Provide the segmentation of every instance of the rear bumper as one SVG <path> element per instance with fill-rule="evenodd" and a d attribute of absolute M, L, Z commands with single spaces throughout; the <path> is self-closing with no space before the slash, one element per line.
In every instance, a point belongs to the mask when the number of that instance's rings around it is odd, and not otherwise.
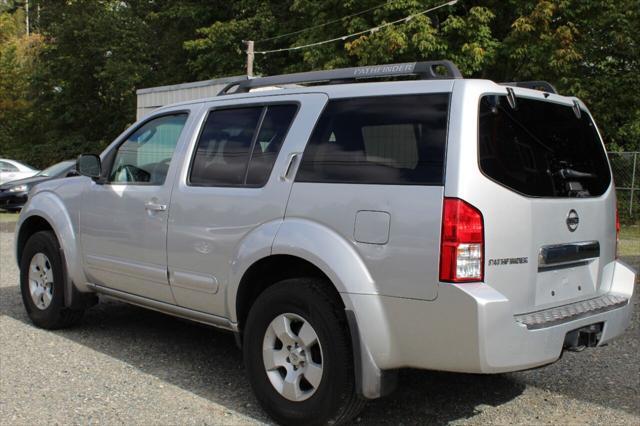
<path fill-rule="evenodd" d="M 617 300 L 628 299 L 628 303 L 621 303 L 606 310 L 601 309 L 561 321 L 554 321 L 543 327 L 529 328 L 515 316 L 508 298 L 486 284 L 444 285 L 440 286 L 437 300 L 427 301 L 370 295 L 348 294 L 351 307 L 357 317 L 361 343 L 379 369 L 383 370 L 407 367 L 470 373 L 496 373 L 528 369 L 554 362 L 561 356 L 566 333 L 598 322 L 604 325 L 599 345 L 606 343 L 623 333 L 630 321 L 635 278 L 635 272 L 621 262 L 614 262 L 607 266 L 610 279 L 604 290 Z"/>

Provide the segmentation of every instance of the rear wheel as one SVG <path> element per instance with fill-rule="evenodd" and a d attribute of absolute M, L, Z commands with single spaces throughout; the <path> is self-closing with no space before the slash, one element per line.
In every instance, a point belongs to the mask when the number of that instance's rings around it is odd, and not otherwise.
<path fill-rule="evenodd" d="M 282 424 L 338 424 L 347 421 L 359 413 L 365 402 L 355 393 L 355 380 L 351 347 L 344 309 L 329 290 L 326 282 L 313 278 L 284 280 L 270 287 L 261 294 L 252 307 L 247 320 L 244 338 L 244 360 L 253 389 L 260 403 L 270 416 Z"/>
<path fill-rule="evenodd" d="M 64 306 L 64 285 L 65 279 L 60 248 L 55 234 L 50 231 L 40 231 L 31 236 L 25 245 L 20 262 L 20 279 L 22 299 L 27 312 L 33 323 L 39 327 L 50 329 L 64 328 L 75 324 L 80 320 L 84 312 L 83 310 L 72 310 Z"/>

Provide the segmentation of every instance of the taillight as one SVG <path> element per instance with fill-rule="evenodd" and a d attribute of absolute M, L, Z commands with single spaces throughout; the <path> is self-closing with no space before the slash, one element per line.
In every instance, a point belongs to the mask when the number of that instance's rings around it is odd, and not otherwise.
<path fill-rule="evenodd" d="M 616 237 L 616 242 L 615 255 L 617 259 L 618 257 L 618 251 L 620 236 L 620 223 L 619 219 L 618 208 L 616 204 L 615 217 Z"/>
<path fill-rule="evenodd" d="M 483 227 L 483 217 L 479 210 L 463 200 L 452 198 L 444 198 L 440 255 L 440 281 L 451 282 L 475 282 L 483 280 L 484 234 Z"/>

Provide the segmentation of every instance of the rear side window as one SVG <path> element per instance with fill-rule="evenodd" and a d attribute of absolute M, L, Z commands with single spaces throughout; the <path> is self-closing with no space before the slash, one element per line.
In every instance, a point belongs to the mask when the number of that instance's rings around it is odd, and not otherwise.
<path fill-rule="evenodd" d="M 0 171 L 9 172 L 14 172 L 18 171 L 18 168 L 12 164 L 7 162 L 1 161 L 0 162 Z"/>
<path fill-rule="evenodd" d="M 249 186 L 262 186 L 267 182 L 274 164 L 297 110 L 297 105 L 274 105 L 267 107 L 267 111 L 261 124 L 259 133 L 254 145 L 246 177 L 246 184 Z"/>
<path fill-rule="evenodd" d="M 314 130 L 305 150 L 296 180 L 302 182 L 414 185 L 442 185 L 449 101 L 449 93 L 390 96 L 370 98 L 361 98 L 330 101 Z"/>
<path fill-rule="evenodd" d="M 602 195 L 608 187 L 611 179 L 606 154 L 593 122 L 585 110 L 577 117 L 572 107 L 534 99 L 516 98 L 516 110 L 510 107 L 505 96 L 483 96 L 480 101 L 479 134 L 479 161 L 482 172 L 491 179 L 523 195 L 539 197 L 585 197 Z"/>
<path fill-rule="evenodd" d="M 297 105 L 272 105 L 241 108 L 215 110 L 210 113 L 199 138 L 189 180 L 191 185 L 200 186 L 263 186 L 268 179 L 280 149 L 297 109 Z"/>

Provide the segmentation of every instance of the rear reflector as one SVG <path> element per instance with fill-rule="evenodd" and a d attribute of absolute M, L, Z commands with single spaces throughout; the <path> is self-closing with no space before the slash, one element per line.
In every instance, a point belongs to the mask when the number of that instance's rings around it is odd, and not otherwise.
<path fill-rule="evenodd" d="M 445 198 L 443 207 L 440 261 L 440 281 L 457 283 L 462 282 L 477 282 L 483 280 L 483 266 L 484 244 L 483 219 L 480 211 L 465 201 L 454 198 Z"/>

